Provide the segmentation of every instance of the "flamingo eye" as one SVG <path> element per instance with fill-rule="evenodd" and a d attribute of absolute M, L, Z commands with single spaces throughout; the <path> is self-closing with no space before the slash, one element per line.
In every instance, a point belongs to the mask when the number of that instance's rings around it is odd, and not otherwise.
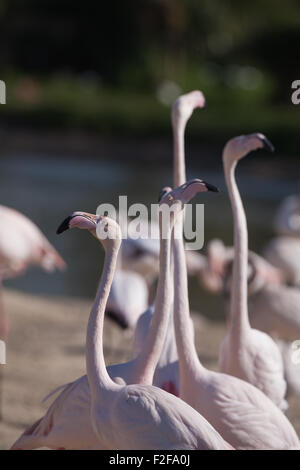
<path fill-rule="evenodd" d="M 108 223 L 106 223 L 104 227 L 104 230 L 107 234 L 108 230 Z"/>

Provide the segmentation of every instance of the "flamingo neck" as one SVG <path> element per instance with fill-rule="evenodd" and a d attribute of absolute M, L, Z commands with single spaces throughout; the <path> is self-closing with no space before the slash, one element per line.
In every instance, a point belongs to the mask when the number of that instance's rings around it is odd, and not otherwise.
<path fill-rule="evenodd" d="M 186 179 L 185 159 L 184 136 L 186 124 L 181 120 L 180 119 L 178 123 L 173 121 L 173 184 L 175 188 L 185 183 Z"/>
<path fill-rule="evenodd" d="M 167 228 L 166 238 L 162 238 L 162 222 L 161 215 L 159 219 L 160 233 L 159 275 L 153 314 L 150 328 L 143 347 L 135 361 L 135 379 L 137 383 L 152 384 L 154 373 L 162 352 L 165 341 L 169 320 L 170 304 L 170 245 L 171 227 Z"/>
<path fill-rule="evenodd" d="M 96 400 L 100 392 L 110 391 L 118 386 L 112 381 L 107 372 L 104 358 L 103 347 L 103 336 L 104 314 L 117 262 L 118 249 L 116 248 L 105 252 L 105 256 L 104 265 L 94 303 L 91 310 L 88 322 L 86 340 L 86 362 L 87 374 L 93 400 Z"/>
<path fill-rule="evenodd" d="M 188 291 L 186 261 L 183 238 L 182 236 L 183 230 L 184 210 L 177 218 L 176 222 L 177 238 L 174 238 L 174 229 L 172 235 L 172 253 L 174 280 L 173 286 L 174 294 L 174 320 L 175 336 L 178 354 L 180 373 L 180 377 L 193 372 L 198 368 L 200 364 L 195 347 L 189 309 Z M 174 167 L 173 184 L 175 188 L 186 182 L 185 153 L 184 136 L 186 123 L 181 120 L 177 123 L 173 122 L 173 152 L 174 158 L 173 163 Z"/>
<path fill-rule="evenodd" d="M 231 291 L 230 316 L 230 329 L 237 329 L 241 332 L 250 328 L 248 315 L 247 294 L 247 278 L 248 256 L 248 237 L 246 216 L 235 178 L 235 173 L 236 161 L 231 160 L 224 155 L 224 169 L 226 182 L 228 189 L 232 208 L 234 229 L 234 249 L 233 272 Z"/>
<path fill-rule="evenodd" d="M 182 238 L 175 239 L 173 235 L 172 239 L 173 245 L 174 267 L 174 318 L 175 334 L 178 354 L 180 375 L 180 381 L 182 381 L 182 377 L 189 377 L 194 376 L 199 369 L 205 370 L 199 361 L 195 345 L 190 315 L 188 293 L 188 287 L 186 261 L 185 252 Z M 184 216 L 180 213 L 181 219 Z M 182 220 L 178 222 L 182 223 Z"/>

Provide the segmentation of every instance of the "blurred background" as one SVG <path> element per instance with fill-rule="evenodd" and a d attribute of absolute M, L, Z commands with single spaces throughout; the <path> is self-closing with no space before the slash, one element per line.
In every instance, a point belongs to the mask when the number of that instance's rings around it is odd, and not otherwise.
<path fill-rule="evenodd" d="M 101 202 L 117 203 L 119 194 L 127 194 L 130 202 L 152 203 L 163 185 L 170 184 L 172 176 L 172 136 L 170 122 L 170 106 L 179 94 L 195 89 L 202 89 L 207 99 L 207 109 L 194 113 L 186 131 L 186 144 L 188 176 L 200 176 L 219 186 L 223 193 L 206 199 L 205 240 L 218 236 L 230 245 L 232 238 L 232 220 L 222 172 L 221 151 L 226 140 L 235 135 L 259 130 L 267 135 L 276 147 L 276 154 L 257 154 L 240 164 L 238 177 L 247 212 L 251 248 L 259 251 L 273 233 L 273 218 L 276 207 L 283 197 L 298 191 L 298 158 L 300 113 L 298 108 L 291 103 L 291 82 L 300 77 L 298 45 L 300 38 L 300 11 L 297 1 L 254 0 L 250 3 L 212 0 L 160 0 L 95 2 L 87 1 L 75 5 L 72 1 L 0 0 L 0 78 L 6 82 L 7 92 L 6 104 L 0 107 L 1 158 L 0 163 L 0 187 L 1 203 L 16 208 L 35 221 L 68 262 L 68 271 L 50 276 L 32 268 L 26 276 L 6 282 L 8 286 L 22 290 L 37 293 L 91 297 L 94 293 L 102 254 L 93 241 L 81 233 L 69 233 L 57 238 L 54 232 L 63 218 L 75 209 L 93 212 Z M 216 315 L 215 299 L 210 298 L 204 305 L 191 281 L 191 299 L 193 307 L 211 315 Z"/>

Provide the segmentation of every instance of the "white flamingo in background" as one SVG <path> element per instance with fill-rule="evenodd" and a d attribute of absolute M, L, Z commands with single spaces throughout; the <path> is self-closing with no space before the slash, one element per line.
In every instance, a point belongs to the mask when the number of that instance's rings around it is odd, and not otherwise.
<path fill-rule="evenodd" d="M 288 406 L 284 398 L 286 392 L 286 383 L 284 379 L 283 363 L 279 349 L 271 337 L 264 332 L 251 328 L 248 315 L 247 277 L 248 261 L 248 240 L 246 216 L 235 178 L 235 168 L 238 161 L 250 152 L 264 147 L 272 151 L 272 146 L 262 134 L 257 133 L 234 138 L 227 142 L 223 152 L 223 159 L 225 178 L 228 189 L 233 214 L 234 230 L 234 247 L 233 276 L 231 292 L 230 315 L 228 333 L 223 342 L 220 349 L 219 363 L 221 371 L 235 376 L 247 381 L 260 389 L 278 406 L 283 410 Z"/>
<path fill-rule="evenodd" d="M 225 292 L 230 291 L 232 280 L 232 272 L 234 256 L 234 247 L 230 246 L 225 246 L 221 239 L 213 239 L 208 242 L 207 247 L 206 269 L 199 272 L 199 281 L 208 291 L 215 292 Z M 265 287 L 272 285 L 277 287 L 283 285 L 283 276 L 280 270 L 272 265 L 261 256 L 249 249 L 248 254 L 248 270 L 247 274 L 248 290 L 247 288 L 248 296 L 255 294 Z"/>
<path fill-rule="evenodd" d="M 249 250 L 248 255 L 248 307 L 250 324 L 253 328 L 261 330 L 273 336 L 275 339 L 280 338 L 286 340 L 296 340 L 300 335 L 300 289 L 284 284 L 284 277 L 279 269 L 272 266 L 269 262 L 253 251 Z M 226 247 L 221 240 L 215 239 L 209 242 L 207 248 L 207 268 L 198 273 L 199 281 L 204 288 L 213 293 L 218 293 L 223 292 L 226 296 L 226 300 L 232 285 L 232 270 L 234 255 L 234 251 L 233 247 Z"/>
<path fill-rule="evenodd" d="M 296 396 L 300 396 L 300 353 L 300 344 L 299 339 L 295 341 L 291 342 L 278 339 L 275 340 L 281 352 L 283 360 L 284 366 L 285 379 L 287 383 L 287 396 L 289 397 L 294 395 Z"/>
<path fill-rule="evenodd" d="M 274 226 L 275 230 L 278 235 L 285 235 L 293 237 L 300 237 L 300 196 L 295 194 L 287 197 L 282 201 L 278 209 L 277 213 L 275 217 Z"/>
<path fill-rule="evenodd" d="M 132 449 L 195 449 L 226 449 L 231 448 L 209 424 L 205 419 L 180 399 L 151 385 L 156 365 L 160 355 L 166 333 L 169 313 L 169 289 L 170 235 L 173 223 L 171 219 L 167 232 L 167 238 L 161 239 L 160 274 L 157 292 L 155 311 L 148 336 L 143 349 L 137 357 L 128 363 L 111 366 L 106 369 L 103 354 L 103 330 L 104 312 L 116 264 L 117 255 L 121 239 L 119 227 L 115 222 L 107 218 L 78 212 L 69 217 L 61 224 L 58 233 L 73 227 L 85 228 L 97 235 L 104 247 L 106 255 L 103 272 L 90 318 L 87 333 L 87 376 L 82 377 L 65 388 L 51 406 L 45 416 L 24 432 L 12 447 L 26 449 L 40 447 L 81 449 L 87 448 Z M 163 197 L 162 201 L 181 210 L 184 204 L 198 192 L 207 190 L 206 184 L 200 180 L 194 180 Z M 112 237 L 104 240 L 99 237 L 100 230 L 106 230 Z M 139 383 L 143 385 L 124 385 L 127 383 Z M 91 422 L 90 411 L 92 415 L 93 428 Z"/>
<path fill-rule="evenodd" d="M 31 220 L 16 210 L 0 205 L 0 218 L 1 222 L 0 231 L 0 294 L 2 290 L 2 280 L 14 277 L 24 273 L 28 266 L 33 265 L 38 265 L 44 270 L 50 272 L 56 268 L 63 270 L 66 266 L 64 261 L 40 230 Z M 6 317 L 3 311 L 0 317 L 0 338 L 5 339 L 7 335 L 8 326 Z"/>
<path fill-rule="evenodd" d="M 184 248 L 181 240 L 175 238 L 173 242 L 174 248 L 174 309 L 175 331 L 179 362 L 180 384 L 180 397 L 194 408 L 209 421 L 220 434 L 237 449 L 284 449 L 297 448 L 300 444 L 295 431 L 290 423 L 278 407 L 262 392 L 251 384 L 233 376 L 208 370 L 200 362 L 197 353 L 190 324 L 187 277 Z"/>
<path fill-rule="evenodd" d="M 63 270 L 66 266 L 64 261 L 40 230 L 31 220 L 16 210 L 0 205 L 0 218 L 1 222 L 0 229 L 0 339 L 6 342 L 8 331 L 8 320 L 4 306 L 2 296 L 3 287 L 1 282 L 8 278 L 16 277 L 24 273 L 28 266 L 33 265 L 38 265 L 44 270 L 50 272 L 56 268 Z M 0 396 L 2 389 L 2 371 L 0 368 Z M 2 418 L 0 402 L 0 419 Z"/>
<path fill-rule="evenodd" d="M 300 287 L 300 200 L 299 195 L 293 195 L 284 199 L 280 205 L 275 218 L 274 226 L 277 236 L 270 240 L 264 249 L 264 256 L 274 265 L 280 269 L 284 273 L 286 282 L 294 286 Z"/>
<path fill-rule="evenodd" d="M 292 286 L 300 288 L 300 237 L 284 236 L 279 236 L 272 239 L 268 242 L 263 251 L 263 254 L 269 262 L 281 270 L 284 275 L 285 281 Z"/>
<path fill-rule="evenodd" d="M 143 312 L 147 309 L 148 305 L 149 295 L 147 283 L 141 275 L 136 272 L 129 270 L 117 269 L 113 281 L 107 304 L 106 315 L 112 319 L 122 328 L 129 331 L 135 328 L 138 320 Z"/>

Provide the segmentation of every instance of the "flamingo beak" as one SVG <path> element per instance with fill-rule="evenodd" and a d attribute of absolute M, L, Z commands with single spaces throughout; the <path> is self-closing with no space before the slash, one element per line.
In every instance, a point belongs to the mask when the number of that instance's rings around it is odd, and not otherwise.
<path fill-rule="evenodd" d="M 216 192 L 220 192 L 218 188 L 215 186 L 211 184 L 204 181 L 203 182 L 205 185 L 208 191 Z"/>
<path fill-rule="evenodd" d="M 60 234 L 69 229 L 70 228 L 69 226 L 70 220 L 74 217 L 71 215 L 64 219 L 64 220 L 59 226 L 56 231 L 56 234 Z"/>
<path fill-rule="evenodd" d="M 268 151 L 270 152 L 274 152 L 275 149 L 272 143 L 264 136 L 261 138 L 260 139 L 263 143 L 264 148 Z"/>

